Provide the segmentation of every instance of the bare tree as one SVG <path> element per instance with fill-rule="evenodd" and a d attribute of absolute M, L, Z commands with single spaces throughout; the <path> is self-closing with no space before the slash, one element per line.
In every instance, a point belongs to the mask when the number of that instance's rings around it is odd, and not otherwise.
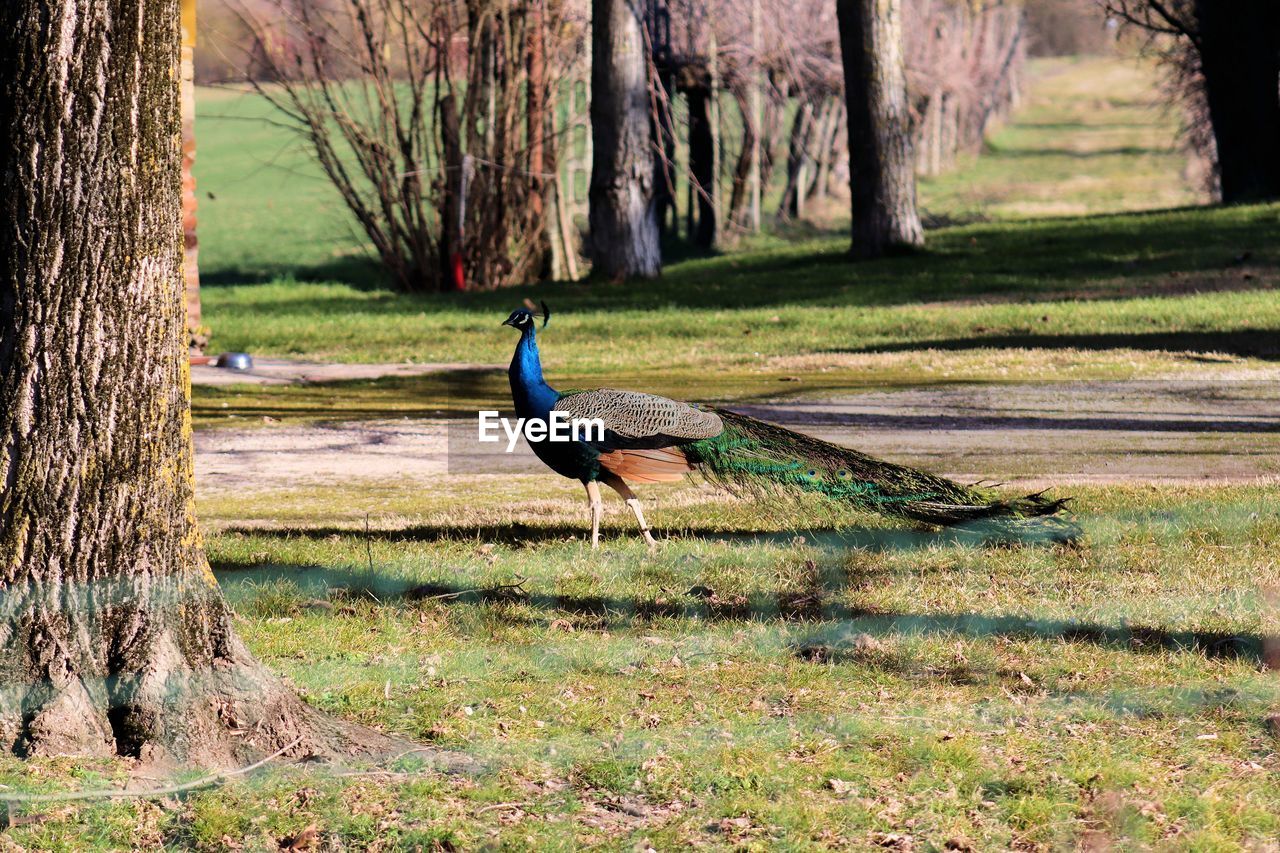
<path fill-rule="evenodd" d="M 916 207 L 916 191 L 910 122 L 902 47 L 902 30 L 899 0 L 838 0 L 837 7 L 844 70 L 848 125 L 852 217 L 852 255 L 862 258 L 875 258 L 897 248 L 922 245 L 925 239 Z"/>
<path fill-rule="evenodd" d="M 652 277 L 661 273 L 659 234 L 654 201 L 654 151 L 651 124 L 650 67 L 640 0 L 592 0 L 592 46 L 591 113 L 593 160 L 589 194 L 590 245 L 593 263 L 607 278 Z"/>
<path fill-rule="evenodd" d="M 728 208 L 730 235 L 747 224 L 748 181 L 757 140 L 764 173 L 782 161 L 781 143 L 787 131 L 786 178 L 778 213 L 792 216 L 807 196 L 826 193 L 830 176 L 843 170 L 848 146 L 835 142 L 845 135 L 844 77 L 835 4 L 823 0 L 756 0 L 768 25 L 758 41 L 751 36 L 750 4 L 736 0 L 673 0 L 673 43 L 685 56 L 696 57 L 715 50 L 719 77 L 737 105 L 741 123 L 741 141 L 725 140 L 732 184 Z M 958 154 L 978 152 L 987 129 L 1010 109 L 1018 96 L 1027 47 L 1023 4 L 1014 0 L 902 0 L 902 53 L 905 70 L 909 125 L 919 174 L 935 174 L 952 166 Z M 764 120 L 758 128 L 750 121 L 749 89 L 756 77 L 764 80 Z M 790 127 L 778 119 L 795 106 Z"/>
<path fill-rule="evenodd" d="M 301 702 L 245 649 L 206 560 L 195 515 L 184 300 L 178 79 L 179 33 L 177 0 L 11 0 L 0 7 L 0 148 L 10 156 L 0 175 L 0 571 L 0 747 L 21 754 L 123 755 L 225 766 L 294 743 L 294 753 L 327 752 L 340 742 L 356 748 L 387 746 L 386 737 L 325 719 Z"/>
<path fill-rule="evenodd" d="M 1172 39 L 1172 46 L 1165 45 L 1161 53 L 1173 68 L 1181 89 L 1195 103 L 1202 102 L 1210 124 L 1222 201 L 1232 203 L 1280 199 L 1280 4 L 1272 0 L 1237 0 L 1228 4 L 1217 0 L 1103 0 L 1107 11 L 1151 34 Z"/>
<path fill-rule="evenodd" d="M 413 291 L 465 287 L 488 288 L 524 282 L 541 275 L 548 265 L 546 176 L 555 159 L 555 138 L 547 104 L 558 80 L 553 71 L 570 66 L 567 56 L 581 49 L 583 26 L 568 4 L 534 1 L 517 5 L 501 0 L 351 0 L 320 2 L 269 0 L 270 18 L 242 6 L 241 16 L 254 36 L 253 51 L 273 85 L 249 81 L 302 132 L 323 169 L 366 234 L 384 267 L 402 289 Z M 547 62 L 547 33 L 559 36 Z"/>

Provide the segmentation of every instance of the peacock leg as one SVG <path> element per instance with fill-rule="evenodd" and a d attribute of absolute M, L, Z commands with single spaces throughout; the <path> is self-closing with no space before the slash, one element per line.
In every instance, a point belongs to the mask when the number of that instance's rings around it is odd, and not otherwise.
<path fill-rule="evenodd" d="M 650 549 L 655 548 L 657 544 L 646 521 L 638 498 L 624 481 L 616 477 L 605 480 L 606 484 L 615 490 L 623 499 L 625 503 L 633 512 L 638 522 L 642 536 Z"/>
<path fill-rule="evenodd" d="M 599 529 L 603 511 L 603 505 L 598 482 L 589 480 L 585 485 L 590 505 L 590 510 L 592 529 L 591 540 L 593 549 L 598 548 L 600 536 Z"/>

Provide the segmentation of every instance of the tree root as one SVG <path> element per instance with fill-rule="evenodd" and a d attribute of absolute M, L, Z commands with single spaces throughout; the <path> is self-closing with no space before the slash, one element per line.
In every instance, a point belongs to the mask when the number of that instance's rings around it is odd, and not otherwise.
<path fill-rule="evenodd" d="M 356 759 L 373 762 L 411 752 L 426 753 L 432 765 L 446 771 L 470 771 L 475 765 L 465 756 L 434 750 L 365 726 L 326 715 L 298 698 L 286 683 L 263 667 L 233 635 L 209 667 L 195 671 L 168 643 L 159 642 L 142 670 L 93 678 L 69 675 L 58 686 L 46 683 L 0 688 L 0 736 L 5 746 L 22 757 L 51 756 L 125 757 L 133 760 L 133 772 L 160 773 L 197 768 L 220 770 L 235 769 L 277 752 L 282 758 L 342 765 Z"/>

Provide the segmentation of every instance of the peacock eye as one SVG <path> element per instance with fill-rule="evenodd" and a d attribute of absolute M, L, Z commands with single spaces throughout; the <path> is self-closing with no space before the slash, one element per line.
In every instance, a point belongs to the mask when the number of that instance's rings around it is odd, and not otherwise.
<path fill-rule="evenodd" d="M 818 471 L 815 469 L 809 469 L 806 473 L 807 477 L 814 478 L 818 476 Z"/>
<path fill-rule="evenodd" d="M 842 480 L 850 480 L 852 475 L 850 471 L 846 469 L 840 469 L 837 473 L 837 477 Z"/>

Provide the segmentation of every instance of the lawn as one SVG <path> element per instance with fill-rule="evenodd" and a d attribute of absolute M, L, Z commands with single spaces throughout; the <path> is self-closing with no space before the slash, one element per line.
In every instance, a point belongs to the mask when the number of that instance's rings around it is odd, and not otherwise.
<path fill-rule="evenodd" d="M 396 484 L 215 497 L 202 503 L 212 560 L 251 647 L 319 707 L 477 760 L 473 774 L 433 774 L 420 755 L 407 755 L 379 769 L 285 767 L 175 802 L 63 806 L 9 836 L 34 848 L 171 844 L 221 850 L 228 837 L 260 850 L 313 824 L 326 844 L 351 848 L 683 847 L 748 848 L 1038 849 L 1106 845 L 1218 850 L 1280 834 L 1280 768 L 1266 719 L 1276 708 L 1273 650 L 1280 524 L 1273 487 L 1076 489 L 1076 509 L 1087 535 L 1080 545 L 996 547 L 856 517 L 827 519 L 813 530 L 796 519 L 692 491 L 665 491 L 658 516 L 668 543 L 650 557 L 619 513 L 611 516 L 602 553 L 583 548 L 578 488 L 533 476 L 500 481 L 450 481 L 424 494 Z M 117 765 L 49 760 L 32 772 L 15 761 L 0 765 L 0 784 L 97 786 L 122 773 Z"/>
<path fill-rule="evenodd" d="M 642 490 L 662 546 L 647 553 L 621 505 L 607 498 L 604 548 L 586 547 L 583 489 L 530 461 L 526 473 L 300 482 L 289 488 L 200 488 L 209 557 L 249 647 L 318 708 L 474 761 L 467 773 L 439 773 L 427 751 L 370 766 L 279 765 L 182 798 L 49 805 L 15 813 L 0 849 L 172 848 L 273 850 L 306 833 L 323 849 L 898 849 L 1263 849 L 1280 835 L 1280 760 L 1276 747 L 1280 489 L 1273 480 L 1188 484 L 1055 482 L 1083 533 L 1075 544 L 1005 540 L 990 529 L 938 532 L 813 503 L 754 503 L 691 484 Z M 1280 205 L 1197 209 L 1198 191 L 1184 179 L 1171 117 L 1153 108 L 1150 71 L 1115 60 L 1038 62 L 1029 98 L 977 161 L 922 186 L 923 203 L 940 222 L 922 253 L 850 265 L 838 221 L 752 239 L 730 253 L 675 262 L 652 284 L 554 283 L 486 294 L 404 297 L 381 287 L 329 192 L 285 133 L 261 122 L 262 103 L 230 92 L 206 92 L 199 125 L 203 296 L 214 348 L 313 359 L 505 364 L 515 340 L 499 323 L 525 297 L 547 300 L 555 314 L 541 340 L 549 377 L 562 387 L 600 383 L 729 402 L 1010 379 L 1275 379 L 1280 347 Z M 195 389 L 198 428 L 458 415 L 504 398 L 506 377 L 496 368 L 347 383 Z M 124 782 L 124 762 L 0 759 L 0 791 L 92 788 Z M 1022 477 L 1014 452 L 986 476 Z M 1249 431 L 1226 436 L 1251 454 Z"/>

